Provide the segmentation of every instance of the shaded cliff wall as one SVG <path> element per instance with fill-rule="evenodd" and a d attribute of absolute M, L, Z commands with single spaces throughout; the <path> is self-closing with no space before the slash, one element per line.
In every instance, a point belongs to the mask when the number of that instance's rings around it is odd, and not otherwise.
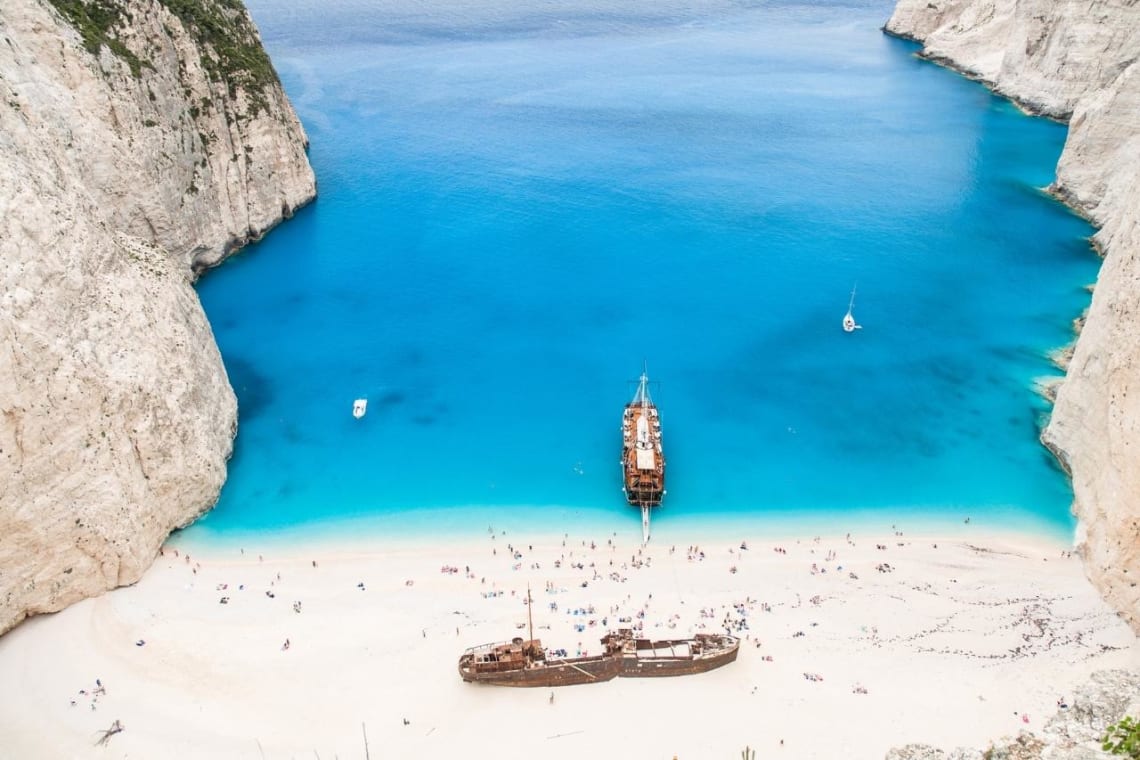
<path fill-rule="evenodd" d="M 1105 257 L 1086 318 L 1042 439 L 1072 476 L 1075 513 L 1080 521 L 1079 543 L 1088 575 L 1112 605 L 1140 632 L 1140 437 L 1140 5 L 1132 0 L 900 0 L 885 30 L 923 43 L 923 55 L 978 79 L 1032 111 L 1069 122 L 1069 132 L 1051 191 L 1099 227 L 1093 241 Z"/>
<path fill-rule="evenodd" d="M 191 284 L 195 272 L 278 223 L 316 195 L 314 177 L 305 155 L 305 135 L 270 66 L 247 14 L 236 0 L 4 0 L 0 9 L 0 633 L 31 614 L 58 610 L 74 601 L 138 579 L 171 529 L 187 524 L 212 506 L 224 480 L 236 425 L 236 403 L 203 311 Z"/>

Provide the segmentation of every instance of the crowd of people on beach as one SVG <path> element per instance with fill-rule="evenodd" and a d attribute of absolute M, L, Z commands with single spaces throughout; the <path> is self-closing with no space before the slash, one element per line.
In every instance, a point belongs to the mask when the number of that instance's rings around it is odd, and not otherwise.
<path fill-rule="evenodd" d="M 106 695 L 106 689 L 101 679 L 96 677 L 94 685 L 78 689 L 78 696 L 87 701 L 91 711 L 96 711 L 100 698 Z M 80 700 L 73 697 L 70 701 L 70 706 L 75 707 L 79 705 Z"/>
<path fill-rule="evenodd" d="M 486 566 L 475 557 L 465 557 L 463 562 L 448 561 L 439 566 L 439 576 L 430 584 L 466 584 L 480 604 L 526 604 L 531 597 L 530 584 L 541 585 L 547 614 L 539 624 L 555 647 L 547 649 L 549 657 L 583 656 L 591 649 L 578 635 L 593 630 L 598 638 L 613 627 L 629 628 L 643 635 L 652 635 L 652 630 L 725 633 L 746 641 L 760 663 L 776 662 L 765 642 L 778 638 L 796 642 L 791 667 L 807 665 L 801 672 L 805 683 L 822 684 L 825 677 L 812 666 L 813 643 L 798 643 L 816 635 L 820 621 L 805 618 L 843 596 L 836 584 L 858 582 L 859 575 L 840 561 L 840 550 L 822 543 L 820 537 L 771 546 L 772 552 L 800 565 L 805 574 L 802 605 L 800 591 L 785 588 L 756 597 L 756 587 L 741 587 L 739 595 L 708 604 L 700 596 L 686 598 L 688 586 L 679 581 L 679 574 L 734 573 L 754 561 L 785 561 L 746 557 L 751 548 L 746 540 L 718 549 L 692 545 L 684 548 L 681 561 L 677 546 L 668 547 L 665 560 L 673 567 L 672 575 L 653 575 L 654 580 L 671 578 L 676 587 L 668 590 L 663 603 L 641 584 L 631 584 L 631 590 L 616 594 L 617 587 L 642 578 L 638 573 L 651 570 L 666 552 L 664 547 L 639 546 L 624 552 L 614 536 L 602 542 L 563 536 L 560 547 L 523 545 L 502 541 L 505 534 L 491 531 Z M 216 584 L 220 604 L 229 606 L 248 584 Z M 259 590 L 272 601 L 283 587 L 281 572 L 275 572 Z M 442 632 L 440 625 L 416 626 L 416 639 L 426 640 Z M 864 626 L 865 646 L 880 646 L 877 626 Z M 866 695 L 870 692 L 862 681 L 850 683 L 851 694 Z M 897 569 L 890 563 L 865 564 L 883 574 Z M 302 613 L 304 600 L 296 597 L 291 604 L 294 613 Z M 186 554 L 178 563 L 196 570 L 198 565 Z M 280 646 L 282 653 L 291 651 L 292 640 L 286 636 Z M 524 628 L 525 615 L 514 619 L 515 628 Z M 888 544 L 876 543 L 876 551 L 888 551 Z M 787 654 L 781 654 L 781 671 L 789 661 Z M 362 592 L 367 586 L 362 578 L 355 587 Z M 416 580 L 408 577 L 403 584 L 411 588 Z M 738 582 L 725 579 L 717 588 Z M 846 546 L 856 545 L 848 533 Z M 454 628 L 455 637 L 461 636 L 460 626 Z M 882 578 L 871 582 L 894 583 Z"/>
<path fill-rule="evenodd" d="M 551 563 L 556 574 L 543 580 L 544 592 L 551 597 L 587 588 L 590 582 L 608 581 L 617 584 L 627 583 L 630 573 L 652 568 L 653 551 L 643 545 L 619 560 L 619 546 L 611 536 L 600 549 L 597 540 L 579 540 L 575 547 L 567 536 L 563 536 L 561 553 Z M 590 629 L 598 629 L 599 634 L 613 626 L 627 627 L 637 632 L 658 628 L 673 630 L 686 624 L 681 610 L 659 610 L 650 592 L 641 600 L 626 592 L 616 604 L 608 604 L 605 612 L 599 612 L 596 604 L 587 602 L 561 606 L 556 598 L 547 603 L 550 613 L 562 611 L 570 634 L 580 634 Z M 773 604 L 746 594 L 742 598 L 723 605 L 698 607 L 696 618 L 690 621 L 694 631 L 711 631 L 751 639 L 754 614 L 775 612 Z M 489 585 L 487 575 L 477 575 L 470 563 L 445 563 L 439 567 L 440 574 L 479 583 L 479 597 L 486 601 L 505 598 L 527 599 L 510 576 L 493 576 Z M 511 575 L 521 572 L 525 556 L 534 552 L 533 544 L 522 547 L 510 542 L 505 545 Z M 835 550 L 827 550 L 822 559 L 808 563 L 810 574 L 823 574 L 837 558 Z M 709 557 L 708 551 L 697 544 L 684 549 L 685 562 L 696 564 L 705 563 Z M 735 562 L 729 567 L 734 570 L 749 548 L 746 540 L 728 547 L 727 553 Z M 283 576 L 277 571 L 262 591 L 266 599 L 275 599 Z M 228 605 L 234 599 L 229 582 L 220 582 L 214 588 L 221 593 L 219 604 Z M 294 613 L 302 613 L 304 601 L 295 598 L 290 605 Z M 815 593 L 808 601 L 816 608 L 824 603 L 824 596 Z M 536 560 L 529 564 L 530 574 L 542 573 L 542 563 Z M 492 563 L 502 561 L 494 543 L 491 547 Z M 566 656 L 567 647 L 551 649 L 553 656 Z M 775 553 L 788 556 L 788 548 L 779 545 L 772 548 Z M 285 638 L 280 648 L 283 652 L 291 650 L 291 638 Z M 578 654 L 589 650 L 578 640 L 573 650 Z M 819 673 L 804 673 L 808 680 L 823 680 Z M 772 655 L 761 654 L 761 662 L 774 662 Z M 806 634 L 802 630 L 791 633 L 791 638 L 801 638 Z M 755 649 L 761 649 L 762 641 L 757 637 L 752 644 Z M 361 592 L 367 588 L 362 579 L 355 585 Z M 245 591 L 246 583 L 236 584 L 237 592 Z M 677 553 L 677 546 L 668 548 L 670 558 Z M 575 581 L 573 573 L 590 574 Z M 192 559 L 185 554 L 181 559 L 189 565 Z M 420 633 L 426 639 L 430 633 L 425 627 Z M 311 565 L 315 570 L 319 563 L 313 558 Z M 179 549 L 171 549 L 175 557 L 179 557 Z M 411 587 L 414 579 L 408 579 L 404 584 Z M 490 531 L 493 543 L 498 536 Z M 258 562 L 264 562 L 264 556 L 258 555 Z M 550 631 L 551 623 L 541 626 Z"/>
<path fill-rule="evenodd" d="M 1011 633 L 997 612 L 1004 600 L 967 598 L 966 585 L 981 577 L 958 567 L 971 561 L 959 542 L 945 541 L 931 559 L 929 541 L 904 540 L 897 530 L 894 538 L 859 537 L 859 551 L 849 536 L 769 540 L 702 540 L 701 545 L 641 545 L 616 538 L 528 541 L 493 532 L 491 538 L 393 553 L 390 563 L 381 552 L 362 561 L 336 554 L 282 558 L 252 552 L 218 561 L 167 546 L 160 564 L 176 575 L 180 603 L 206 620 L 225 621 L 216 631 L 222 637 L 242 631 L 243 641 L 230 652 L 218 647 L 210 651 L 285 673 L 309 672 L 319 651 L 367 652 L 353 661 L 363 670 L 387 666 L 394 650 L 419 673 L 434 669 L 457 684 L 445 699 L 468 699 L 445 656 L 475 644 L 527 635 L 543 639 L 549 659 L 598 653 L 598 639 L 613 629 L 626 628 L 659 641 L 701 632 L 724 633 L 742 639 L 739 661 L 720 676 L 725 689 L 756 694 L 748 703 L 759 707 L 763 699 L 810 705 L 838 702 L 846 709 L 882 710 L 899 691 L 883 671 L 912 665 L 916 656 L 958 661 L 974 657 L 985 668 L 1045 652 L 1047 639 L 1027 624 Z M 58 709 L 84 721 L 109 723 L 127 690 L 119 674 L 101 668 L 86 671 L 79 682 L 65 681 L 54 695 Z M 172 624 L 143 621 L 140 614 L 115 630 L 117 645 L 142 664 L 172 660 Z M 984 646 L 937 625 L 949 615 L 971 616 L 977 609 L 998 636 L 1030 634 L 1023 648 L 990 656 Z M 373 609 L 368 643 L 338 616 Z M 1016 702 L 1001 709 L 1002 720 L 1027 721 L 1042 708 Z M 418 729 L 429 730 L 420 707 L 411 700 L 390 718 L 398 725 L 404 708 Z M 561 691 L 551 714 L 570 715 L 578 693 Z M 108 701 L 103 682 L 84 683 L 94 672 L 116 683 L 114 701 Z M 1008 561 L 998 555 L 982 557 L 978 549 L 978 564 Z M 1070 687 L 1056 682 L 1045 697 L 1050 706 L 1057 690 Z M 1057 562 L 1057 548 L 1046 552 L 1050 566 Z M 936 571 L 916 571 L 918 558 Z M 1056 708 L 1068 709 L 1070 702 L 1060 696 Z M 1034 612 L 1035 600 L 1018 603 Z M 124 713 L 133 730 L 141 723 Z M 528 632 L 528 599 L 534 632 Z M 962 588 L 950 586 L 961 572 Z M 237 679 L 231 667 L 221 678 Z M 986 682 L 977 688 L 993 698 Z M 547 711 L 545 689 L 539 696 Z"/>

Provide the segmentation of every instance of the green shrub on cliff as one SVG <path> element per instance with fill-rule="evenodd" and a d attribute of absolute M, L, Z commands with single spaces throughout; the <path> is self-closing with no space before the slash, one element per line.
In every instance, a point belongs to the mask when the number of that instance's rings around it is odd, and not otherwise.
<path fill-rule="evenodd" d="M 231 96 L 242 90 L 249 97 L 253 114 L 267 105 L 265 90 L 279 81 L 276 73 L 241 0 L 154 0 L 180 20 L 187 32 L 198 45 L 202 67 L 212 80 L 225 84 Z M 118 31 L 129 26 L 133 19 L 122 0 L 49 0 L 81 35 L 85 49 L 96 55 L 103 46 L 128 63 L 134 75 L 138 77 L 143 66 L 152 66 L 149 62 L 139 58 L 118 39 Z"/>
<path fill-rule="evenodd" d="M 1106 734 L 1103 739 L 1102 749 L 1112 754 L 1140 760 L 1140 721 L 1126 716 L 1117 723 L 1108 726 Z"/>
<path fill-rule="evenodd" d="M 265 105 L 264 90 L 278 82 L 278 77 L 241 0 L 157 0 L 180 20 L 202 50 L 202 64 L 212 80 L 225 83 L 232 96 L 241 88 L 250 96 L 255 112 Z"/>
<path fill-rule="evenodd" d="M 127 62 L 133 74 L 137 77 L 144 63 L 119 40 L 115 34 L 115 30 L 123 25 L 124 19 L 129 23 L 130 18 L 115 0 L 51 0 L 53 4 L 81 35 L 85 49 L 96 56 L 104 44 L 114 54 Z"/>

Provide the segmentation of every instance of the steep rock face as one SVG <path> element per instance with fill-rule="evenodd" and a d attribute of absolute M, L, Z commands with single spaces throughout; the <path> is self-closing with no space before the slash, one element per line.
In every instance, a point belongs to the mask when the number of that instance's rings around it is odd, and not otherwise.
<path fill-rule="evenodd" d="M 46 612 L 139 578 L 170 531 L 193 520 L 215 503 L 236 429 L 236 404 L 208 324 L 191 284 L 194 269 L 216 262 L 238 245 L 261 234 L 316 194 L 301 127 L 275 79 L 262 86 L 216 66 L 218 58 L 197 29 L 156 0 L 95 0 L 87 6 L 104 9 L 118 23 L 100 31 L 65 17 L 48 0 L 5 0 L 0 10 L 0 356 L 0 633 L 30 614 Z M 253 29 L 243 11 L 229 8 L 233 0 L 217 0 L 217 24 L 233 18 Z M 211 0 L 193 6 L 213 10 Z"/>
<path fill-rule="evenodd" d="M 1067 120 L 1079 100 L 1108 86 L 1135 60 L 1140 39 L 1135 2 L 1128 0 L 1088 0 L 1058 3 L 1046 0 L 899 0 L 885 30 L 923 43 L 923 54 L 983 81 L 997 91 L 1032 111 Z"/>
<path fill-rule="evenodd" d="M 1113 606 L 1140 632 L 1140 438 L 1140 5 L 1131 0 L 1091 0 L 1057 3 L 1046 0 L 900 0 L 885 30 L 923 43 L 923 54 L 981 80 L 1030 110 L 1069 121 L 1069 133 L 1051 191 L 1089 218 L 1100 228 L 1093 241 L 1105 256 L 1088 313 L 1043 439 L 1072 477 L 1075 511 L 1081 526 L 1080 544 L 1089 576 Z"/>

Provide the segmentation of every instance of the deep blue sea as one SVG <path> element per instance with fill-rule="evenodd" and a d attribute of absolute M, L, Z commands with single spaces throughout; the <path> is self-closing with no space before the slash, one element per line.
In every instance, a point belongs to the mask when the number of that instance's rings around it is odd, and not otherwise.
<path fill-rule="evenodd" d="M 891 2 L 545 2 L 249 0 L 248 5 L 309 136 L 320 195 L 315 203 L 200 281 L 198 288 L 239 400 L 240 428 L 221 502 L 187 534 L 204 540 L 294 530 L 484 534 L 488 526 L 555 533 L 591 528 L 640 535 L 640 517 L 622 498 L 619 464 L 620 414 L 645 363 L 662 416 L 668 467 L 668 497 L 654 516 L 655 532 L 681 543 L 689 527 L 734 522 L 754 535 L 794 525 L 837 530 L 902 523 L 909 529 L 964 522 L 1055 535 L 1071 533 L 1069 484 L 1037 440 L 1046 405 L 1033 391 L 1036 378 L 1057 374 L 1046 353 L 1068 342 L 1099 265 L 1086 240 L 1092 229 L 1038 191 L 1051 181 L 1066 127 L 1026 116 L 981 86 L 914 57 L 917 46 L 881 34 Z M 839 326 L 856 282 L 855 314 L 864 329 L 848 335 Z M 370 400 L 366 418 L 350 415 L 356 397 Z"/>

